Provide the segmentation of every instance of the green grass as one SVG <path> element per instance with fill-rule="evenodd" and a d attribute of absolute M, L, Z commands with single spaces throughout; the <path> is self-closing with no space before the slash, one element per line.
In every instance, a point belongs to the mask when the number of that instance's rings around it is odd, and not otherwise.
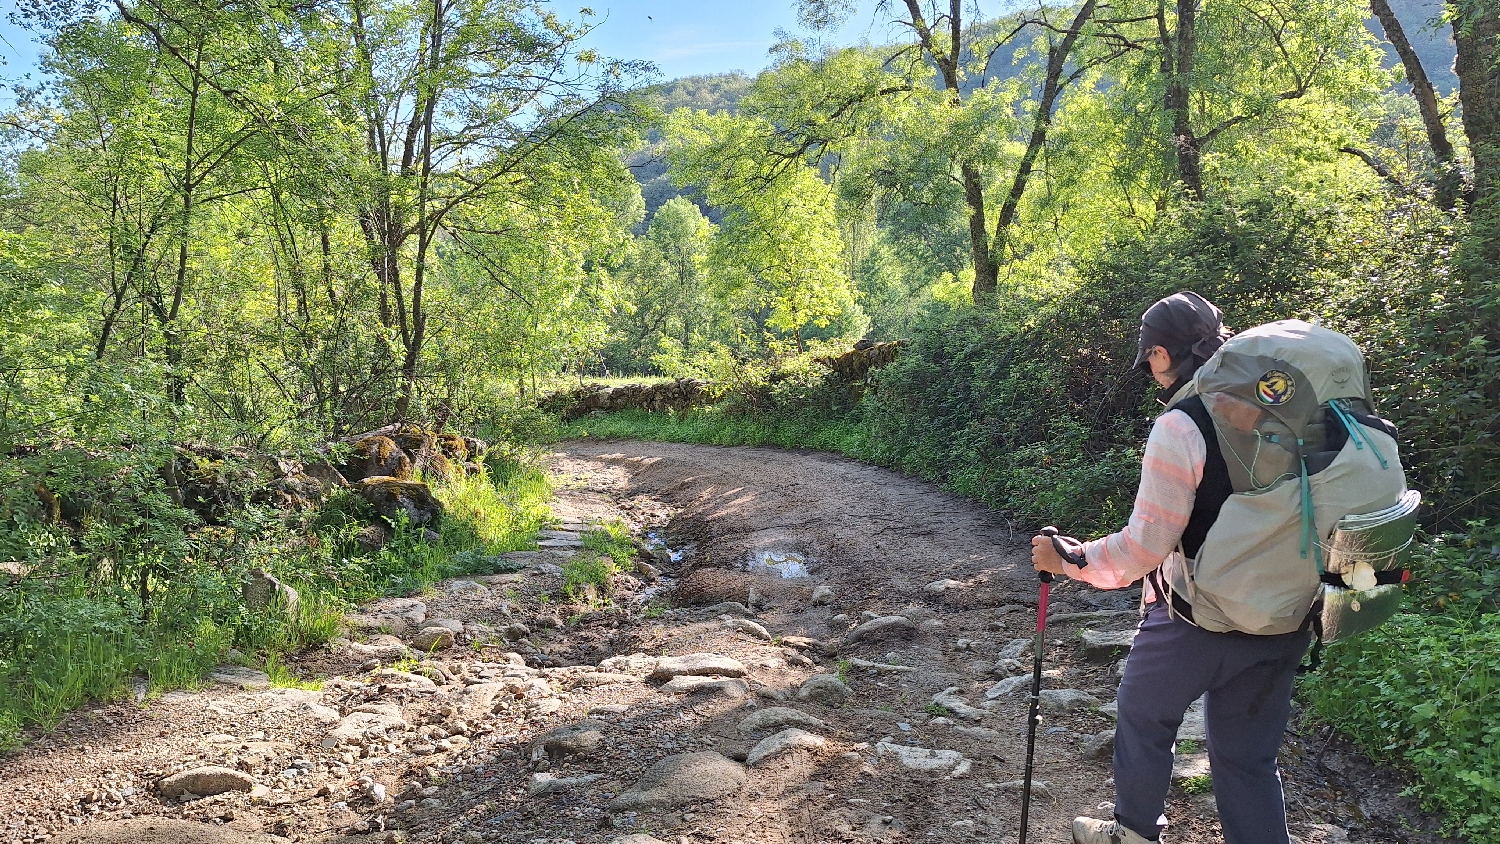
<path fill-rule="evenodd" d="M 205 530 L 183 538 L 184 558 L 153 580 L 149 611 L 143 611 L 138 591 L 110 577 L 113 569 L 83 554 L 64 555 L 66 540 L 45 545 L 54 569 L 0 591 L 0 750 L 18 746 L 28 726 L 51 731 L 65 714 L 88 700 L 106 700 L 128 694 L 131 675 L 145 675 L 150 692 L 197 686 L 210 668 L 224 660 L 231 645 L 242 652 L 247 665 L 263 665 L 275 685 L 311 688 L 317 682 L 297 677 L 287 669 L 284 655 L 328 642 L 342 632 L 344 613 L 360 603 L 386 594 L 410 594 L 448 577 L 500 570 L 502 553 L 534 547 L 535 534 L 549 521 L 550 488 L 545 473 L 532 464 L 495 460 L 481 473 L 432 482 L 433 492 L 447 508 L 434 539 L 415 528 L 397 526 L 389 543 L 377 552 L 362 551 L 354 539 L 361 525 L 373 517 L 364 502 L 346 491 L 335 494 L 305 526 L 287 522 L 286 514 L 247 510 L 232 528 Z M 240 579 L 253 566 L 264 569 L 299 591 L 301 599 L 295 614 L 278 605 L 259 612 L 246 608 L 240 597 Z"/>
<path fill-rule="evenodd" d="M 1486 840 L 1500 824 L 1500 627 L 1500 613 L 1424 615 L 1402 613 L 1369 634 L 1328 647 L 1323 670 L 1304 681 L 1303 693 L 1316 713 L 1374 757 L 1406 769 L 1415 775 L 1412 790 L 1426 808 L 1443 814 L 1449 832 L 1460 832 L 1475 841 Z"/>
<path fill-rule="evenodd" d="M 278 688 L 291 688 L 309 690 L 320 690 L 323 684 L 320 679 L 304 679 L 296 675 L 287 667 L 281 654 L 273 654 L 266 659 L 264 669 L 270 680 L 272 686 Z"/>
<path fill-rule="evenodd" d="M 631 570 L 636 552 L 634 543 L 627 527 L 619 519 L 592 528 L 582 535 L 583 549 L 563 564 L 565 593 L 575 601 L 592 591 L 594 598 L 601 599 L 608 595 L 611 579 L 614 575 Z"/>
<path fill-rule="evenodd" d="M 1212 792 L 1213 788 L 1211 775 L 1206 774 L 1185 779 L 1180 784 L 1181 789 L 1187 794 L 1196 795 L 1204 794 Z"/>
<path fill-rule="evenodd" d="M 770 414 L 750 415 L 712 407 L 677 413 L 652 413 L 647 411 L 631 410 L 583 418 L 564 425 L 560 431 L 561 438 L 636 439 L 718 445 L 771 446 L 825 450 L 863 459 L 870 455 L 867 433 L 856 423 L 830 420 L 814 414 Z"/>

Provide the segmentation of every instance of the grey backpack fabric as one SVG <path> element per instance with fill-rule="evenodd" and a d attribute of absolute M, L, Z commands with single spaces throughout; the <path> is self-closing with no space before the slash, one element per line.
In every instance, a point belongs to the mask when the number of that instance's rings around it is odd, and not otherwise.
<path fill-rule="evenodd" d="M 1301 630 L 1330 584 L 1351 578 L 1358 563 L 1380 572 L 1400 564 L 1405 547 L 1385 534 L 1379 554 L 1365 547 L 1362 557 L 1337 552 L 1335 539 L 1362 515 L 1392 510 L 1411 500 L 1392 435 L 1359 419 L 1371 420 L 1371 397 L 1363 355 L 1346 335 L 1298 320 L 1286 320 L 1253 328 L 1230 339 L 1199 371 L 1181 395 L 1200 395 L 1209 414 L 1234 487 L 1194 559 L 1178 554 L 1161 570 L 1166 588 L 1191 607 L 1191 622 L 1210 631 L 1273 635 Z M 1371 614 L 1343 629 L 1368 628 L 1394 611 L 1390 601 L 1376 601 L 1370 596 Z M 1357 596 L 1334 596 L 1346 612 L 1361 612 L 1364 605 Z"/>

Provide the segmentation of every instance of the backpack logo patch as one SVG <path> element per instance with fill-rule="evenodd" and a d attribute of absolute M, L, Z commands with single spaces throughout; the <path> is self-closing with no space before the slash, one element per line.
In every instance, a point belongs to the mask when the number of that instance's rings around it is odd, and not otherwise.
<path fill-rule="evenodd" d="M 1270 406 L 1279 406 L 1291 401 L 1295 392 L 1295 387 L 1292 377 L 1285 372 L 1278 370 L 1271 370 L 1262 375 L 1257 384 L 1257 397 L 1261 403 Z"/>

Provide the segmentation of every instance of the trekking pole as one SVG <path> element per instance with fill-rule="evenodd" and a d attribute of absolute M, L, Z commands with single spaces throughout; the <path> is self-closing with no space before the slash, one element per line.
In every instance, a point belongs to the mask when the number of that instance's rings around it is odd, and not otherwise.
<path fill-rule="evenodd" d="M 1042 675 L 1042 664 L 1046 619 L 1053 575 L 1049 572 L 1039 572 L 1040 585 L 1037 622 L 1033 647 L 1034 654 L 1033 674 L 1029 706 L 1027 747 L 1023 781 L 1019 844 L 1026 844 L 1029 824 L 1029 808 L 1034 767 L 1034 756 L 1036 733 L 1040 719 L 1039 698 Z M 1086 564 L 1084 558 L 1069 551 L 1061 541 L 1056 528 L 1049 526 L 1041 530 L 1042 535 L 1050 537 L 1055 550 L 1067 561 L 1081 568 Z"/>

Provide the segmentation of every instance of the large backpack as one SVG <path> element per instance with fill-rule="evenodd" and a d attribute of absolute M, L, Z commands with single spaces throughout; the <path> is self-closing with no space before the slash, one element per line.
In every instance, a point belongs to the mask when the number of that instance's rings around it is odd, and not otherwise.
<path fill-rule="evenodd" d="M 1420 495 L 1407 489 L 1392 426 L 1374 416 L 1363 355 L 1347 336 L 1297 319 L 1262 325 L 1230 338 L 1173 401 L 1199 397 L 1207 414 L 1197 413 L 1200 428 L 1218 444 L 1232 488 L 1194 555 L 1179 554 L 1151 576 L 1151 583 L 1178 615 L 1209 631 L 1272 635 L 1317 627 L 1322 641 L 1334 641 L 1376 626 L 1397 611 Z"/>

